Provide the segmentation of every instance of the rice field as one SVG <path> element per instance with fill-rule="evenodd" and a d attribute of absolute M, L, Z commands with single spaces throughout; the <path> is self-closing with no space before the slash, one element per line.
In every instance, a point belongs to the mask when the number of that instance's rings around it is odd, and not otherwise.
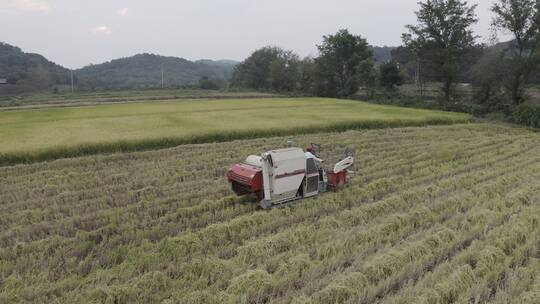
<path fill-rule="evenodd" d="M 291 207 L 262 211 L 252 199 L 233 197 L 224 177 L 227 167 L 249 155 L 285 145 L 288 137 L 242 140 L 223 143 L 188 145 L 154 151 L 92 156 L 0 168 L 0 303 L 426 303 L 538 303 L 540 293 L 540 135 L 526 130 L 493 124 L 466 124 L 447 126 L 418 127 L 297 135 L 294 140 L 301 146 L 314 142 L 322 143 L 322 154 L 330 164 L 336 160 L 346 146 L 355 150 L 355 174 L 346 189 L 302 201 Z"/>
<path fill-rule="evenodd" d="M 20 108 L 43 108 L 47 107 L 92 105 L 112 103 L 118 103 L 142 101 L 163 100 L 196 99 L 217 99 L 226 98 L 230 99 L 241 98 L 263 98 L 276 97 L 276 94 L 245 91 L 223 91 L 195 89 L 154 89 L 150 90 L 99 91 L 89 92 L 77 92 L 73 93 L 67 92 L 57 94 L 51 93 L 35 93 L 11 95 L 0 95 L 0 110 L 6 110 Z"/>
<path fill-rule="evenodd" d="M 193 143 L 215 142 L 258 137 L 347 130 L 352 129 L 461 123 L 471 121 L 471 117 L 465 114 L 402 108 L 369 104 L 361 102 L 318 98 L 269 98 L 261 99 L 191 100 L 145 102 L 77 107 L 67 107 L 9 111 L 0 111 L 0 164 L 26 163 L 60 158 L 102 153 L 149 150 Z"/>

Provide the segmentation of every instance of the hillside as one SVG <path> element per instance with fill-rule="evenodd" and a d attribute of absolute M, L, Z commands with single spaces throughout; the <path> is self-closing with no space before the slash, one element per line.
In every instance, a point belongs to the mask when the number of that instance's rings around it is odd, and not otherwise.
<path fill-rule="evenodd" d="M 389 61 L 393 59 L 391 54 L 392 50 L 396 49 L 396 47 L 387 47 L 389 46 L 380 47 L 374 46 L 373 48 L 372 46 L 373 52 L 373 54 L 375 61 L 381 63 Z"/>
<path fill-rule="evenodd" d="M 7 78 L 8 84 L 0 86 L 0 94 L 14 94 L 23 92 L 45 90 L 55 85 L 68 84 L 70 76 L 69 70 L 50 61 L 41 55 L 32 53 L 25 53 L 20 48 L 4 43 L 0 42 L 0 78 Z"/>
<path fill-rule="evenodd" d="M 232 73 L 235 62 L 224 60 L 219 61 L 205 60 L 201 60 L 193 62 L 182 58 L 174 57 L 168 57 L 145 53 L 129 57 L 117 59 L 100 64 L 87 66 L 76 71 L 79 89 L 84 90 L 112 90 L 133 89 L 156 88 L 161 87 L 161 69 L 163 64 L 164 80 L 165 87 L 174 87 L 196 85 L 201 77 L 207 77 L 225 80 L 229 78 Z"/>
<path fill-rule="evenodd" d="M 161 87 L 161 67 L 163 63 L 165 84 L 167 88 L 197 85 L 199 80 L 203 76 L 224 81 L 230 77 L 237 62 L 230 60 L 221 60 L 217 61 L 209 60 L 190 61 L 182 58 L 161 56 L 152 54 L 139 54 L 134 56 L 112 60 L 101 64 L 91 65 L 74 71 L 75 79 L 75 84 L 78 90 L 88 91 L 93 90 L 115 90 L 134 89 L 157 88 Z M 0 86 L 0 94 L 16 94 L 43 91 L 51 91 L 55 88 L 70 87 L 70 71 L 38 54 L 26 53 L 19 48 L 5 43 L 0 43 L 0 78 L 7 78 L 9 84 Z"/>

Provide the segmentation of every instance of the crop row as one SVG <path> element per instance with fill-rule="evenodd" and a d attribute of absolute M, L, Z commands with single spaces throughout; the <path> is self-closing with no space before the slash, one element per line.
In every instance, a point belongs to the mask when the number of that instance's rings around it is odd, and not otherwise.
<path fill-rule="evenodd" d="M 312 244 L 324 244 L 322 248 L 311 248 L 314 262 L 319 261 L 322 265 L 318 267 L 317 271 L 320 275 L 327 276 L 334 271 L 342 272 L 345 266 L 351 264 L 351 256 L 358 256 L 362 261 L 377 253 L 376 249 L 386 244 L 397 241 L 411 233 L 415 232 L 419 235 L 431 235 L 436 232 L 425 233 L 422 229 L 430 227 L 436 223 L 447 223 L 444 225 L 450 225 L 445 218 L 455 219 L 456 215 L 450 216 L 452 210 L 458 209 L 463 215 L 475 206 L 475 196 L 468 195 L 468 201 L 459 198 L 463 195 L 453 198 L 449 201 L 445 200 L 439 202 L 437 208 L 446 213 L 438 216 L 432 211 L 435 206 L 426 201 L 427 206 L 420 205 L 404 214 L 391 215 L 385 218 L 383 223 L 369 228 L 364 225 L 358 227 L 354 226 L 348 231 L 343 231 L 343 224 L 349 225 L 348 221 L 342 222 L 333 218 L 331 224 L 340 228 L 336 230 L 333 226 L 330 230 L 337 231 L 329 235 L 329 229 L 323 225 L 310 230 L 310 226 L 288 234 L 289 239 L 285 238 L 280 240 L 274 239 L 259 251 L 252 250 L 243 257 L 250 257 L 257 252 L 261 253 L 260 260 L 264 261 L 264 257 L 274 257 L 277 248 L 289 255 L 295 249 L 292 244 L 297 245 L 300 239 L 303 247 Z M 368 269 L 361 272 L 367 276 L 371 274 L 371 279 L 379 278 L 383 275 L 378 271 L 372 272 L 379 267 L 371 265 Z M 324 279 L 312 276 L 303 277 L 305 281 L 324 282 Z M 484 193 L 489 193 L 501 185 L 495 183 L 484 189 Z M 351 235 L 352 237 L 335 242 L 340 239 L 339 235 Z M 310 286 L 316 290 L 321 290 L 320 286 Z M 440 230 L 440 226 L 436 225 L 434 230 Z M 366 233 L 360 233 L 361 229 L 366 229 Z M 333 282 L 336 280 L 333 276 L 329 281 Z M 335 261 L 336 255 L 342 258 Z M 449 210 L 444 209 L 445 202 Z M 394 267 L 396 262 L 390 262 Z M 324 296 L 322 303 L 327 300 Z M 282 286 L 291 286 L 289 283 Z M 510 184 L 509 188 L 516 185 Z M 379 257 L 384 260 L 384 256 Z"/>
<path fill-rule="evenodd" d="M 72 213 L 81 213 L 83 210 L 86 217 L 91 216 L 94 210 L 101 210 L 106 206 L 105 210 L 109 210 L 113 207 L 123 211 L 130 211 L 124 208 L 126 204 L 131 205 L 137 202 L 144 204 L 144 201 L 153 199 L 152 206 L 158 208 L 161 204 L 158 202 L 162 201 L 166 203 L 165 210 L 170 210 L 176 206 L 170 205 L 177 202 L 186 196 L 181 193 L 173 196 L 169 195 L 160 195 L 160 197 L 148 195 L 163 192 L 163 188 L 154 191 L 151 187 L 146 187 L 144 191 L 138 191 L 136 195 L 139 198 L 133 199 L 132 195 L 126 200 L 116 200 L 113 202 L 106 197 L 100 200 L 100 197 L 94 198 L 92 197 L 83 199 L 77 198 L 75 203 L 71 203 L 66 197 L 64 193 L 57 196 L 54 202 L 54 208 L 51 208 L 48 213 L 50 217 L 57 219 L 59 214 Z M 38 212 L 35 216 L 27 211 L 23 211 L 20 216 L 27 221 L 34 223 L 48 220 L 47 215 Z M 193 197 L 200 202 L 205 193 L 206 189 L 202 187 L 203 185 L 199 184 L 196 191 L 187 192 L 191 200 Z M 115 188 L 111 189 L 106 188 L 101 192 L 110 193 L 122 193 Z M 140 208 L 134 205 L 134 210 L 141 210 L 141 216 L 148 214 L 148 210 L 144 208 Z M 17 212 L 12 212 L 15 210 L 10 210 L 13 216 L 8 220 L 17 222 Z M 368 171 L 362 173 L 365 180 L 370 179 L 368 166 Z M 217 194 L 223 194 L 227 189 L 221 184 L 220 192 Z M 479 154 L 484 150 L 473 150 L 467 153 L 475 153 Z M 415 161 L 417 165 L 416 169 L 423 164 L 417 159 Z M 395 163 L 391 163 L 391 168 L 401 168 Z M 375 168 L 376 175 L 382 172 L 379 168 Z M 202 209 L 200 204 L 191 209 Z M 219 180 L 214 180 L 214 183 L 222 182 L 221 175 Z M 179 213 L 177 217 L 184 218 L 183 214 Z M 79 204 L 83 203 L 89 208 L 85 208 Z M 395 170 L 394 172 L 385 172 L 388 174 L 396 174 Z M 100 193 L 98 190 L 93 193 Z M 406 167 L 411 168 L 410 164 Z M 95 218 L 92 222 L 96 223 Z M 501 142 L 499 145 L 505 144 Z M 198 216 L 195 212 L 194 216 Z M 152 214 L 151 209 L 149 214 Z M 140 199 L 142 196 L 142 202 Z M 187 211 L 188 209 L 183 208 Z"/>
<path fill-rule="evenodd" d="M 190 182 L 198 182 L 202 185 L 210 179 L 221 178 L 230 163 L 240 161 L 242 155 L 256 152 L 259 148 L 249 146 L 242 149 L 231 145 L 225 148 L 231 151 L 226 154 L 214 151 L 205 151 L 204 147 L 199 149 L 198 153 L 185 153 L 186 148 L 181 148 L 181 154 L 188 154 L 183 157 L 169 157 L 169 153 L 147 160 L 145 156 L 134 159 L 113 157 L 114 162 L 99 158 L 89 161 L 82 159 L 86 165 L 81 166 L 76 163 L 71 166 L 66 166 L 36 173 L 22 174 L 17 170 L 5 170 L 6 176 L 1 176 L 3 188 L 2 198 L 6 203 L 1 206 L 3 210 L 8 211 L 7 206 L 20 206 L 20 202 L 23 201 L 43 199 L 44 194 L 49 200 L 59 193 L 84 191 L 85 195 L 92 195 L 98 189 L 120 186 L 133 191 L 159 183 L 173 187 L 188 186 Z M 368 148 L 369 152 L 380 153 L 379 149 Z M 62 164 L 63 160 L 56 162 Z M 135 163 L 134 160 L 142 160 Z M 121 188 L 111 190 L 123 190 Z M 8 204 L 11 200 L 14 204 Z M 387 148 L 391 145 L 386 143 Z M 200 186 L 196 184 L 192 187 Z M 196 158 L 194 154 L 198 154 Z M 198 167 L 194 167 L 196 163 Z"/>

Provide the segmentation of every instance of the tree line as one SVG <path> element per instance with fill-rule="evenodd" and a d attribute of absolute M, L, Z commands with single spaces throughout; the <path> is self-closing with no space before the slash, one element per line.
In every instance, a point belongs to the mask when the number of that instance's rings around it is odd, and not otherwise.
<path fill-rule="evenodd" d="M 264 47 L 257 50 L 235 68 L 230 87 L 240 87 L 258 90 L 266 90 L 332 97 L 350 97 L 362 90 L 368 97 L 381 89 L 390 93 L 406 81 L 413 82 L 421 86 L 427 82 L 440 83 L 440 95 L 437 99 L 440 108 L 450 109 L 464 100 L 457 92 L 456 87 L 462 82 L 473 86 L 475 106 L 482 111 L 510 111 L 523 104 L 527 100 L 526 87 L 532 81 L 536 81 L 539 63 L 540 21 L 540 2 L 533 0 L 496 0 L 490 9 L 493 13 L 492 27 L 495 33 L 504 33 L 513 37 L 507 43 L 479 44 L 480 37 L 474 33 L 473 27 L 479 20 L 476 14 L 477 5 L 471 5 L 467 1 L 453 0 L 423 0 L 416 12 L 417 24 L 407 25 L 402 37 L 403 44 L 392 51 L 392 60 L 381 64 L 375 64 L 372 49 L 364 37 L 351 33 L 345 29 L 323 37 L 321 45 L 317 45 L 318 56 L 301 58 L 293 52 L 276 47 Z"/>
<path fill-rule="evenodd" d="M 322 44 L 318 45 L 319 56 L 315 58 L 308 57 L 302 59 L 292 51 L 270 46 L 259 49 L 254 52 L 245 60 L 236 66 L 231 81 L 231 87 L 240 87 L 258 90 L 267 90 L 283 92 L 302 92 L 306 94 L 333 97 L 346 97 L 356 93 L 361 85 L 370 86 L 374 80 L 374 62 L 373 53 L 366 39 L 358 35 L 354 35 L 344 28 L 335 34 L 324 36 Z"/>

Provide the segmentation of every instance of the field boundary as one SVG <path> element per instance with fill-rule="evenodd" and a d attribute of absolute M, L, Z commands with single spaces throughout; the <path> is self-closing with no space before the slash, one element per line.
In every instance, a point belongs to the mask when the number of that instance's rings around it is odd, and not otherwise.
<path fill-rule="evenodd" d="M 204 96 L 176 96 L 134 97 L 116 97 L 100 99 L 81 99 L 67 100 L 64 102 L 47 103 L 47 102 L 22 105 L 16 106 L 0 106 L 0 112 L 41 109 L 56 108 L 82 107 L 89 106 L 120 104 L 142 103 L 168 101 L 212 100 L 231 99 L 256 99 L 284 98 L 284 95 L 261 95 L 253 94 L 251 95 L 226 95 Z"/>
<path fill-rule="evenodd" d="M 226 142 L 235 140 L 252 139 L 265 137 L 288 136 L 329 132 L 344 132 L 349 130 L 378 129 L 405 127 L 419 127 L 441 125 L 448 125 L 474 122 L 474 118 L 470 117 L 464 118 L 449 118 L 436 117 L 422 120 L 378 120 L 337 123 L 332 124 L 285 129 L 274 128 L 262 130 L 230 131 L 226 132 L 218 131 L 190 136 L 176 137 L 166 137 L 136 140 L 123 140 L 111 142 L 83 144 L 70 147 L 55 147 L 26 152 L 14 152 L 0 153 L 0 167 L 21 164 L 26 164 L 65 158 L 69 158 L 99 154 L 107 154 L 121 152 L 130 152 L 154 150 L 174 147 L 182 145 Z"/>

